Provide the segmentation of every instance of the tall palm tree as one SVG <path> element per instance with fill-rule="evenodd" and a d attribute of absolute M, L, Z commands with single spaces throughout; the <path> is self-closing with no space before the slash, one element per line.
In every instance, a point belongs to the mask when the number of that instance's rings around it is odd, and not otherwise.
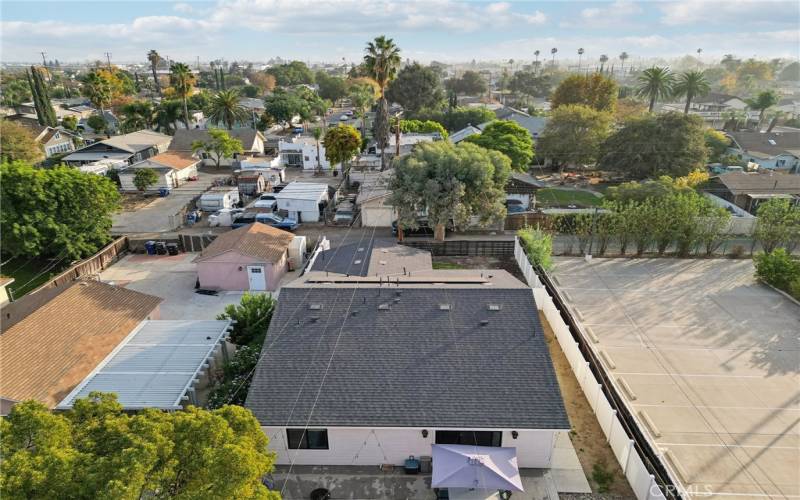
<path fill-rule="evenodd" d="M 386 149 L 389 139 L 389 128 L 388 103 L 385 95 L 385 91 L 388 85 L 396 76 L 401 61 L 399 48 L 394 44 L 393 40 L 382 35 L 378 37 L 373 41 L 368 43 L 365 50 L 364 65 L 368 75 L 378 84 L 380 91 L 380 99 L 375 128 L 377 144 L 381 151 L 381 171 L 386 169 Z"/>
<path fill-rule="evenodd" d="M 558 49 L 554 47 L 555 48 L 551 48 L 552 60 L 552 66 L 555 67 L 555 55 L 558 51 Z"/>
<path fill-rule="evenodd" d="M 577 52 L 579 56 L 579 58 L 578 71 L 580 72 L 582 56 L 584 54 L 584 50 L 583 48 L 579 48 Z"/>
<path fill-rule="evenodd" d="M 621 61 L 621 72 L 624 76 L 624 64 L 625 62 L 629 57 L 628 53 L 623 51 L 619 56 L 619 58 Z"/>
<path fill-rule="evenodd" d="M 156 121 L 155 111 L 152 102 L 141 100 L 131 102 L 124 105 L 120 109 L 123 118 L 121 126 L 122 130 L 127 133 L 143 129 L 152 129 Z"/>
<path fill-rule="evenodd" d="M 174 135 L 176 128 L 176 122 L 183 117 L 183 107 L 181 101 L 174 99 L 166 99 L 161 101 L 155 113 L 155 127 L 157 131 L 170 135 Z"/>
<path fill-rule="evenodd" d="M 609 59 L 608 55 L 602 54 L 599 59 L 601 63 L 600 72 L 601 73 L 603 73 L 605 64 Z"/>
<path fill-rule="evenodd" d="M 779 102 L 779 96 L 774 90 L 770 90 L 759 93 L 755 98 L 746 100 L 748 107 L 759 111 L 759 119 L 758 123 L 759 127 L 763 121 L 766 111 Z"/>
<path fill-rule="evenodd" d="M 237 122 L 244 122 L 247 118 L 247 111 L 240 103 L 240 95 L 238 90 L 233 89 L 229 90 L 221 90 L 216 95 L 212 96 L 209 103 L 208 116 L 209 120 L 216 124 L 223 124 L 230 131 Z"/>
<path fill-rule="evenodd" d="M 183 100 L 184 114 L 183 118 L 186 128 L 190 129 L 187 99 L 191 94 L 196 81 L 196 77 L 192 73 L 190 69 L 186 64 L 180 63 L 174 63 L 171 67 L 170 82 L 175 94 Z"/>
<path fill-rule="evenodd" d="M 653 111 L 657 99 L 662 98 L 667 98 L 671 96 L 674 83 L 674 75 L 667 67 L 651 67 L 643 72 L 638 78 L 639 85 L 636 90 L 636 94 L 641 97 L 645 97 L 649 99 L 649 112 Z"/>
<path fill-rule="evenodd" d="M 540 49 L 539 51 L 538 49 L 534 51 L 535 60 L 534 63 L 534 68 L 538 68 L 539 67 L 539 63 Z"/>
<path fill-rule="evenodd" d="M 317 172 L 321 173 L 322 171 L 321 161 L 320 154 L 320 140 L 323 135 L 323 129 L 319 127 L 315 127 L 317 128 L 312 129 L 312 136 L 314 137 L 316 145 Z"/>
<path fill-rule="evenodd" d="M 160 85 L 157 74 L 157 65 L 162 60 L 160 56 L 156 50 L 150 50 L 147 55 L 147 58 L 150 63 L 155 85 L 155 89 L 158 94 L 161 95 L 161 90 Z"/>
<path fill-rule="evenodd" d="M 101 116 L 104 115 L 105 107 L 110 103 L 112 95 L 111 83 L 104 77 L 99 74 L 95 71 L 91 71 L 83 80 L 81 90 L 83 95 L 88 98 L 93 105 L 100 110 Z"/>
<path fill-rule="evenodd" d="M 711 88 L 709 83 L 703 71 L 688 71 L 681 74 L 675 82 L 673 88 L 673 93 L 675 97 L 685 96 L 686 100 L 684 114 L 688 114 L 691 103 L 694 98 L 708 94 Z"/>

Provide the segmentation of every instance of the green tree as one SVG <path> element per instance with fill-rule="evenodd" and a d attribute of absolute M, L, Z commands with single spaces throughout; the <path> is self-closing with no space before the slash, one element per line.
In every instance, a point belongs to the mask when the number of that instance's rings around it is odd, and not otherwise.
<path fill-rule="evenodd" d="M 153 105 L 150 101 L 139 100 L 128 103 L 122 106 L 120 110 L 123 119 L 121 125 L 122 131 L 126 133 L 132 132 L 143 129 L 152 129 L 155 124 L 155 112 Z"/>
<path fill-rule="evenodd" d="M 93 114 L 87 119 L 86 123 L 95 133 L 99 134 L 103 134 L 107 132 L 108 124 L 104 116 L 99 114 Z"/>
<path fill-rule="evenodd" d="M 94 107 L 99 109 L 102 115 L 111 102 L 112 94 L 111 82 L 101 73 L 97 71 L 92 71 L 83 78 L 81 90 L 83 96 L 88 98 Z"/>
<path fill-rule="evenodd" d="M 378 85 L 380 92 L 379 104 L 375 120 L 375 137 L 378 147 L 381 151 L 381 170 L 386 169 L 386 152 L 389 140 L 390 131 L 388 102 L 386 96 L 386 91 L 389 84 L 396 77 L 398 68 L 400 64 L 400 49 L 394 44 L 393 40 L 382 35 L 367 44 L 363 61 L 366 72 Z"/>
<path fill-rule="evenodd" d="M 800 81 L 800 62 L 794 61 L 789 64 L 782 69 L 778 77 L 779 81 L 786 81 L 793 82 Z"/>
<path fill-rule="evenodd" d="M 707 95 L 711 89 L 710 84 L 706 78 L 703 71 L 688 71 L 681 74 L 674 83 L 673 88 L 673 95 L 677 97 L 685 96 L 686 100 L 684 114 L 688 114 L 692 100 L 696 97 L 701 97 Z"/>
<path fill-rule="evenodd" d="M 769 91 L 760 92 L 755 98 L 746 100 L 748 107 L 755 110 L 759 111 L 759 124 L 763 123 L 764 116 L 767 110 L 779 102 L 779 95 L 773 90 L 767 90 Z"/>
<path fill-rule="evenodd" d="M 391 102 L 399 103 L 407 112 L 414 113 L 423 108 L 437 108 L 441 106 L 444 96 L 438 73 L 429 67 L 425 67 L 416 62 L 406 66 L 398 72 L 396 79 L 391 82 L 386 92 L 387 99 Z"/>
<path fill-rule="evenodd" d="M 422 121 L 432 120 L 441 123 L 448 131 L 452 132 L 460 130 L 469 125 L 477 126 L 493 120 L 497 117 L 491 110 L 481 107 L 454 107 L 445 111 L 439 110 L 432 110 L 426 109 L 412 115 L 413 118 Z"/>
<path fill-rule="evenodd" d="M 513 169 L 522 172 L 526 172 L 534 157 L 534 150 L 533 141 L 529 132 L 524 128 L 513 121 L 507 120 L 495 120 L 488 124 L 483 130 L 481 134 L 472 135 L 465 140 L 485 148 L 501 152 L 509 158 Z"/>
<path fill-rule="evenodd" d="M 713 161 L 720 161 L 725 155 L 731 143 L 730 139 L 723 133 L 713 129 L 709 128 L 704 131 L 704 138 L 706 146 L 708 149 L 709 158 Z"/>
<path fill-rule="evenodd" d="M 4 119 L 0 119 L 0 161 L 5 162 L 17 160 L 23 161 L 29 163 L 37 163 L 44 158 L 43 149 L 41 144 L 37 142 L 33 132 L 28 128 L 18 123 L 10 121 Z"/>
<path fill-rule="evenodd" d="M 12 107 L 16 107 L 23 103 L 32 99 L 31 87 L 27 80 L 23 78 L 16 78 L 6 81 L 4 80 L 2 88 L 2 103 L 7 106 Z"/>
<path fill-rule="evenodd" d="M 485 94 L 488 90 L 488 86 L 485 80 L 481 74 L 475 71 L 467 70 L 458 78 L 453 78 L 444 82 L 447 89 L 452 91 L 459 95 L 469 95 L 473 96 Z"/>
<path fill-rule="evenodd" d="M 242 143 L 239 139 L 233 138 L 227 131 L 219 129 L 208 129 L 209 139 L 205 141 L 195 140 L 191 146 L 194 153 L 202 151 L 209 155 L 215 163 L 215 167 L 219 168 L 222 158 L 232 158 L 235 153 L 241 153 L 244 151 Z"/>
<path fill-rule="evenodd" d="M 261 477 L 272 470 L 275 456 L 267 450 L 268 440 L 254 416 L 244 408 L 227 406 L 211 411 L 190 407 L 184 411 L 168 412 L 145 410 L 132 415 L 125 413 L 114 395 L 93 392 L 86 398 L 77 400 L 72 411 L 54 414 L 40 403 L 32 401 L 18 403 L 0 424 L 1 435 L 0 448 L 4 459 L 0 467 L 0 494 L 8 498 L 114 498 L 127 499 L 150 498 L 254 498 L 276 500 L 280 498 L 277 492 L 270 492 L 261 482 Z"/>
<path fill-rule="evenodd" d="M 334 102 L 346 96 L 347 94 L 347 83 L 345 79 L 340 77 L 328 75 L 325 71 L 318 71 L 316 74 L 315 79 L 319 89 L 318 93 L 320 97 Z"/>
<path fill-rule="evenodd" d="M 50 99 L 48 87 L 44 80 L 43 73 L 47 72 L 46 68 L 37 68 L 33 65 L 28 73 L 29 83 L 32 93 L 38 121 L 40 125 L 49 126 L 53 127 L 57 126 L 57 119 L 53 108 Z"/>
<path fill-rule="evenodd" d="M 406 133 L 439 133 L 443 139 L 447 139 L 449 135 L 441 123 L 430 120 L 423 121 L 417 120 L 401 120 L 400 123 L 401 132 Z"/>
<path fill-rule="evenodd" d="M 161 95 L 160 83 L 158 79 L 157 70 L 158 65 L 161 60 L 160 56 L 156 50 L 150 50 L 147 55 L 147 58 L 151 66 L 151 69 L 154 82 L 154 87 L 157 94 Z"/>
<path fill-rule="evenodd" d="M 360 151 L 361 145 L 361 136 L 354 127 L 341 124 L 335 127 L 329 128 L 325 134 L 324 141 L 326 159 L 328 160 L 335 172 L 337 164 L 341 164 L 344 177 L 347 178 L 349 174 L 349 160 Z"/>
<path fill-rule="evenodd" d="M 537 228 L 525 228 L 518 231 L 517 235 L 529 261 L 532 265 L 537 266 L 545 270 L 549 270 L 553 268 L 552 255 L 552 236 Z"/>
<path fill-rule="evenodd" d="M 187 65 L 182 63 L 173 63 L 170 69 L 170 84 L 176 96 L 182 100 L 183 104 L 183 118 L 186 128 L 190 129 L 190 116 L 188 110 L 188 97 L 192 94 L 196 79 Z"/>
<path fill-rule="evenodd" d="M 401 157 L 395 164 L 395 173 L 389 183 L 390 196 L 388 202 L 398 210 L 398 235 L 402 238 L 402 227 L 416 227 L 418 212 L 427 210 L 429 223 L 434 227 L 435 240 L 444 241 L 446 224 L 452 220 L 458 226 L 464 226 L 474 214 L 484 224 L 496 220 L 502 220 L 505 216 L 505 185 L 510 174 L 511 163 L 508 157 L 503 154 L 468 143 L 453 145 L 447 141 L 420 144 L 411 154 Z"/>
<path fill-rule="evenodd" d="M 311 84 L 315 83 L 314 74 L 306 64 L 300 61 L 293 61 L 266 69 L 266 73 L 272 75 L 275 79 L 277 86 L 286 87 L 302 84 Z"/>
<path fill-rule="evenodd" d="M 600 111 L 584 105 L 563 105 L 553 110 L 543 132 L 538 140 L 537 146 L 540 156 L 551 159 L 554 163 L 561 166 L 570 165 L 592 164 L 596 162 L 600 154 L 600 148 L 611 132 L 612 115 L 608 112 Z"/>
<path fill-rule="evenodd" d="M 641 75 L 637 78 L 638 82 L 638 86 L 636 89 L 636 95 L 648 99 L 649 103 L 648 111 L 652 113 L 657 99 L 665 99 L 671 97 L 673 92 L 674 76 L 668 68 L 662 67 L 653 67 L 643 71 Z"/>
<path fill-rule="evenodd" d="M 309 102 L 301 97 L 298 93 L 279 89 L 265 99 L 265 110 L 275 121 L 289 124 L 295 116 L 299 116 L 304 120 L 311 116 L 311 110 Z"/>
<path fill-rule="evenodd" d="M 115 184 L 106 177 L 83 173 L 71 167 L 61 166 L 50 169 L 36 169 L 24 162 L 17 161 L 0 165 L 0 186 L 3 202 L 0 208 L 0 229 L 3 235 L 3 252 L 13 257 L 22 255 L 55 256 L 65 259 L 74 260 L 93 254 L 110 240 L 111 214 L 118 209 L 120 197 Z"/>
<path fill-rule="evenodd" d="M 366 135 L 367 131 L 366 124 L 366 114 L 375 103 L 378 95 L 375 87 L 370 83 L 362 81 L 354 81 L 349 84 L 348 92 L 348 96 L 362 122 L 361 131 L 362 135 Z"/>
<path fill-rule="evenodd" d="M 222 90 L 218 92 L 211 99 L 208 105 L 208 117 L 210 121 L 218 125 L 223 124 L 228 130 L 232 130 L 234 125 L 238 122 L 242 123 L 247 120 L 247 110 L 239 103 L 240 95 L 238 90 L 232 89 L 230 90 Z"/>
<path fill-rule="evenodd" d="M 157 131 L 170 135 L 174 135 L 177 121 L 181 119 L 183 115 L 183 106 L 180 100 L 174 99 L 162 99 L 155 111 L 155 127 Z"/>
<path fill-rule="evenodd" d="M 785 291 L 792 293 L 796 298 L 800 298 L 799 290 L 793 288 L 800 278 L 800 261 L 793 258 L 784 248 L 777 248 L 770 252 L 762 253 L 757 254 L 754 258 L 756 270 L 756 277 L 760 280 Z"/>
<path fill-rule="evenodd" d="M 549 95 L 552 88 L 550 75 L 541 75 L 534 71 L 518 71 L 511 77 L 508 88 L 516 93 L 531 97 L 544 97 Z"/>
<path fill-rule="evenodd" d="M 599 73 L 588 75 L 572 75 L 563 80 L 557 87 L 551 97 L 551 108 L 556 109 L 561 106 L 568 105 L 584 105 L 599 111 L 614 113 L 616 109 L 617 99 L 619 91 L 618 86 L 613 80 Z"/>
<path fill-rule="evenodd" d="M 634 178 L 654 178 L 662 175 L 681 176 L 705 166 L 708 151 L 704 139 L 704 124 L 699 116 L 674 112 L 656 115 L 651 114 L 630 119 L 619 129 L 610 135 L 601 148 L 601 156 L 598 165 L 601 169 L 620 171 Z"/>
<path fill-rule="evenodd" d="M 323 129 L 319 127 L 315 127 L 312 131 L 312 135 L 315 141 L 316 149 L 317 171 L 320 172 L 322 171 L 320 149 L 320 140 L 323 136 Z"/>
<path fill-rule="evenodd" d="M 787 198 L 774 198 L 760 204 L 756 212 L 758 218 L 754 234 L 754 238 L 759 242 L 766 253 L 770 253 L 780 246 L 783 246 L 789 250 L 793 250 L 800 241 L 800 206 L 794 205 Z"/>
<path fill-rule="evenodd" d="M 133 184 L 138 190 L 144 192 L 151 186 L 158 182 L 158 175 L 155 170 L 148 168 L 138 168 L 134 175 Z"/>
<path fill-rule="evenodd" d="M 76 131 L 77 129 L 78 120 L 76 116 L 72 115 L 66 115 L 62 120 L 62 126 L 66 129 L 72 131 Z"/>
<path fill-rule="evenodd" d="M 233 304 L 226 306 L 224 312 L 218 315 L 216 319 L 225 320 L 235 320 L 230 340 L 239 346 L 252 345 L 259 346 L 263 343 L 276 303 L 271 294 L 261 293 L 252 293 L 244 292 L 239 304 Z"/>

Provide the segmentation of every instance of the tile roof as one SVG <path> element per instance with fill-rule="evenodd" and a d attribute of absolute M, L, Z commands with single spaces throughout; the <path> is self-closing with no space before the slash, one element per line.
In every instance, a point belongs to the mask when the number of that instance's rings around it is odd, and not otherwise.
<path fill-rule="evenodd" d="M 762 153 L 769 156 L 776 156 L 794 150 L 800 149 L 800 132 L 775 132 L 767 133 L 743 131 L 744 132 L 729 132 L 728 134 L 741 149 L 750 152 Z"/>
<path fill-rule="evenodd" d="M 754 173 L 732 172 L 715 177 L 731 191 L 735 194 L 750 193 L 796 194 L 800 194 L 800 175 L 784 173 Z"/>
<path fill-rule="evenodd" d="M 181 151 L 167 151 L 150 158 L 147 160 L 178 170 L 182 170 L 197 164 L 200 160 L 193 157 L 190 153 Z"/>
<path fill-rule="evenodd" d="M 168 149 L 170 151 L 193 151 L 191 146 L 194 141 L 205 141 L 210 138 L 208 130 L 200 129 L 178 129 L 173 137 Z M 252 151 L 257 137 L 261 136 L 263 141 L 263 136 L 258 130 L 247 128 L 240 128 L 227 131 L 232 137 L 241 141 L 245 151 Z"/>
<path fill-rule="evenodd" d="M 233 250 L 250 257 L 272 263 L 278 262 L 287 250 L 294 237 L 292 233 L 260 223 L 253 223 L 222 234 L 206 247 L 195 261 L 200 262 Z"/>
<path fill-rule="evenodd" d="M 55 406 L 78 384 L 142 321 L 146 319 L 161 302 L 161 298 L 95 281 L 80 281 L 67 286 L 12 325 L 5 328 L 0 337 L 0 369 L 2 373 L 0 384 L 0 397 L 17 401 L 35 399 L 51 407 Z M 45 292 L 38 292 L 30 296 L 30 301 L 38 301 L 38 295 Z M 17 302 L 25 302 L 29 297 L 25 296 Z"/>
<path fill-rule="evenodd" d="M 283 288 L 245 404 L 263 425 L 300 426 L 439 427 L 501 429 L 566 429 L 570 426 L 530 289 L 523 286 L 516 288 L 447 288 L 434 285 L 397 288 L 306 288 L 289 285 Z M 490 310 L 489 305 L 498 305 L 501 310 Z"/>

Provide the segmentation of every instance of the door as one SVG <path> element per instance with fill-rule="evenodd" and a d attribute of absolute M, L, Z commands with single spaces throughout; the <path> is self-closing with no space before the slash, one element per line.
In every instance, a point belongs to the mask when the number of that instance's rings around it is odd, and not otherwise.
<path fill-rule="evenodd" d="M 247 266 L 248 277 L 249 283 L 249 291 L 266 291 L 266 277 L 263 266 Z"/>

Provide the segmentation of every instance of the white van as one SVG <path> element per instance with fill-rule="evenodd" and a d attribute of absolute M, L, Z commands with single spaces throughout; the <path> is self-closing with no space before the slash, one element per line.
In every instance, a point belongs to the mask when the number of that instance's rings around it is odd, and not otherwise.
<path fill-rule="evenodd" d="M 201 195 L 197 203 L 197 207 L 202 210 L 208 212 L 218 211 L 222 209 L 236 208 L 240 201 L 239 192 L 237 188 L 224 188 L 222 189 L 213 189 Z"/>

